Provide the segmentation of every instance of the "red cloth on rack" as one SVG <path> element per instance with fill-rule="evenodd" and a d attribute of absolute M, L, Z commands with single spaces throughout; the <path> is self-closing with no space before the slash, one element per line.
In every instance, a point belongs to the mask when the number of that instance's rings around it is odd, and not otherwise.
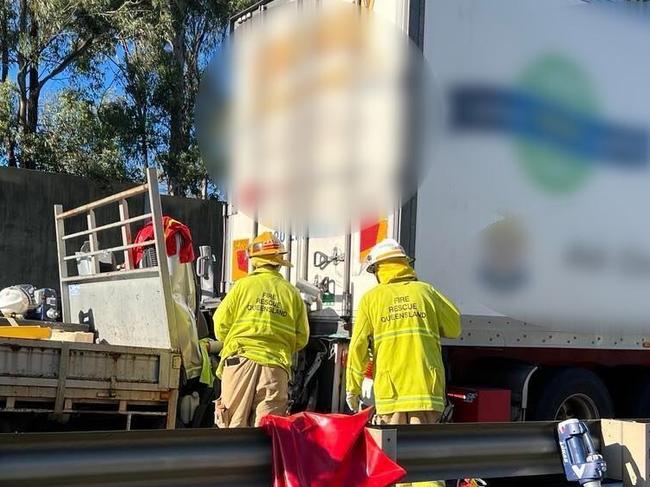
<path fill-rule="evenodd" d="M 181 247 L 179 253 L 179 257 L 180 263 L 186 263 L 194 261 L 195 257 L 191 233 L 188 227 L 182 223 L 168 216 L 163 216 L 163 228 L 166 245 L 166 251 L 168 256 L 176 255 L 176 242 L 175 235 L 181 234 Z M 150 222 L 141 228 L 135 238 L 134 243 L 140 243 L 154 239 L 154 232 L 152 223 Z M 131 249 L 132 260 L 135 266 L 138 266 L 142 258 L 145 247 L 136 247 Z"/>
<path fill-rule="evenodd" d="M 261 425 L 272 438 L 274 487 L 326 487 L 335 486 L 358 487 L 383 487 L 393 484 L 406 474 L 405 470 L 390 459 L 376 444 L 365 427 L 372 413 L 371 408 L 354 415 L 301 413 L 288 417 L 268 416 L 262 419 Z"/>

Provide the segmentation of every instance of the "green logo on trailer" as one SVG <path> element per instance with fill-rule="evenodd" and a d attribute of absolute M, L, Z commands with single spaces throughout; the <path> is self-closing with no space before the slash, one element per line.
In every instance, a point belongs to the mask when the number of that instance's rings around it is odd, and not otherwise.
<path fill-rule="evenodd" d="M 526 105 L 522 111 L 526 113 L 523 137 L 518 137 L 515 145 L 522 167 L 529 177 L 541 188 L 549 192 L 558 194 L 567 193 L 575 190 L 584 183 L 592 171 L 589 156 L 583 154 L 576 145 L 584 139 L 584 127 L 580 125 L 584 120 L 597 113 L 597 103 L 595 94 L 587 76 L 579 67 L 563 55 L 545 55 L 529 66 L 518 80 L 518 85 L 525 91 L 519 103 Z"/>

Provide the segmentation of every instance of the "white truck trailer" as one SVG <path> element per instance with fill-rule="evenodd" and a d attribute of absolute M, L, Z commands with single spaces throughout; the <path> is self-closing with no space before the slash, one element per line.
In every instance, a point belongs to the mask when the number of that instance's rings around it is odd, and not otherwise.
<path fill-rule="evenodd" d="M 298 235 L 285 228 L 276 229 L 287 245 L 296 268 L 287 275 L 294 282 L 306 281 L 320 289 L 323 308 L 334 310 L 342 320 L 354 327 L 354 310 L 363 292 L 373 285 L 373 278 L 362 272 L 363 255 L 384 236 L 396 236 L 416 259 L 416 272 L 451 298 L 462 311 L 463 333 L 460 339 L 446 344 L 450 394 L 457 407 L 456 419 L 506 418 L 517 420 L 612 417 L 648 417 L 650 413 L 650 304 L 650 235 L 643 223 L 649 200 L 648 99 L 643 80 L 647 79 L 648 63 L 643 62 L 642 48 L 650 39 L 642 6 L 565 0 L 480 2 L 476 1 L 378 0 L 358 3 L 402 28 L 421 51 L 435 80 L 434 93 L 442 100 L 440 128 L 427 172 L 415 195 L 398 210 L 339 237 Z M 243 249 L 265 225 L 230 204 L 224 254 L 224 289 L 249 271 Z M 234 42 L 239 28 L 254 29 L 281 7 L 304 6 L 307 2 L 263 1 L 233 19 Z M 259 45 L 259 59 L 264 59 L 279 46 Z M 345 365 L 345 339 L 341 337 L 336 362 Z M 337 392 L 333 409 L 343 407 Z"/>

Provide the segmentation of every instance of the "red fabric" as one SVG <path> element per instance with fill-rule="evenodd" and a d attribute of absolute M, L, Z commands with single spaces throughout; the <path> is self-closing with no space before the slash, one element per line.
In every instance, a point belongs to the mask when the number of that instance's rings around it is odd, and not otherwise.
<path fill-rule="evenodd" d="M 374 361 L 370 360 L 367 365 L 364 376 L 366 378 L 373 379 L 374 377 L 374 367 L 373 362 Z"/>
<path fill-rule="evenodd" d="M 405 470 L 390 459 L 375 443 L 365 428 L 373 410 L 368 409 L 355 415 L 301 413 L 288 417 L 268 416 L 262 419 L 261 425 L 272 438 L 274 487 L 326 487 L 335 486 L 358 487 L 383 487 L 393 484 L 406 474 Z"/>
<path fill-rule="evenodd" d="M 171 256 L 176 254 L 176 244 L 175 235 L 181 234 L 181 247 L 179 253 L 179 259 L 181 263 L 186 263 L 194 261 L 195 257 L 193 246 L 191 233 L 188 227 L 182 223 L 168 216 L 163 216 L 163 226 L 167 255 Z M 150 222 L 141 228 L 135 238 L 134 243 L 140 243 L 154 239 L 153 224 Z M 140 264 L 145 247 L 136 247 L 131 249 L 132 259 L 135 266 Z"/>

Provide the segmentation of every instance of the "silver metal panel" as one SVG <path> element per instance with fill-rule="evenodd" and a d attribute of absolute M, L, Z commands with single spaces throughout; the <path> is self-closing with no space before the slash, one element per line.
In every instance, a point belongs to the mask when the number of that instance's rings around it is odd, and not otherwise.
<path fill-rule="evenodd" d="M 650 334 L 645 336 L 632 334 L 623 336 L 605 330 L 601 333 L 586 333 L 559 331 L 504 317 L 492 316 L 467 315 L 462 317 L 462 336 L 456 340 L 444 340 L 443 344 L 453 346 L 508 347 L 568 348 L 575 349 L 587 348 L 591 349 L 596 348 L 612 350 L 648 350 L 644 345 L 650 342 Z"/>
<path fill-rule="evenodd" d="M 91 312 L 95 327 L 99 334 L 99 339 L 113 345 L 134 346 L 170 349 L 171 345 L 165 304 L 159 277 L 151 277 L 146 276 L 125 280 L 114 280 L 103 282 L 84 282 L 68 286 L 70 298 L 70 308 L 72 321 L 77 323 L 80 312 L 86 313 Z"/>
<path fill-rule="evenodd" d="M 157 383 L 159 377 L 160 357 L 155 355 L 140 355 L 136 353 L 122 354 L 112 354 L 78 351 L 71 351 L 67 374 L 69 379 L 109 380 L 113 377 L 115 381 Z"/>
<path fill-rule="evenodd" d="M 153 390 L 174 388 L 178 386 L 178 371 L 174 370 L 173 359 L 174 355 L 167 350 L 148 349 L 133 347 L 118 347 L 89 344 L 79 344 L 68 342 L 69 348 L 66 374 L 68 387 L 106 387 L 106 382 L 112 381 L 118 388 L 131 389 Z M 37 340 L 15 340 L 7 339 L 0 341 L 0 384 L 10 385 L 50 387 L 55 386 L 61 366 L 60 361 L 62 342 L 53 342 Z"/>
<path fill-rule="evenodd" d="M 58 372 L 59 364 L 60 350 L 47 348 L 25 347 L 19 347 L 9 342 L 0 342 L 0 376 L 27 377 L 56 378 Z"/>

